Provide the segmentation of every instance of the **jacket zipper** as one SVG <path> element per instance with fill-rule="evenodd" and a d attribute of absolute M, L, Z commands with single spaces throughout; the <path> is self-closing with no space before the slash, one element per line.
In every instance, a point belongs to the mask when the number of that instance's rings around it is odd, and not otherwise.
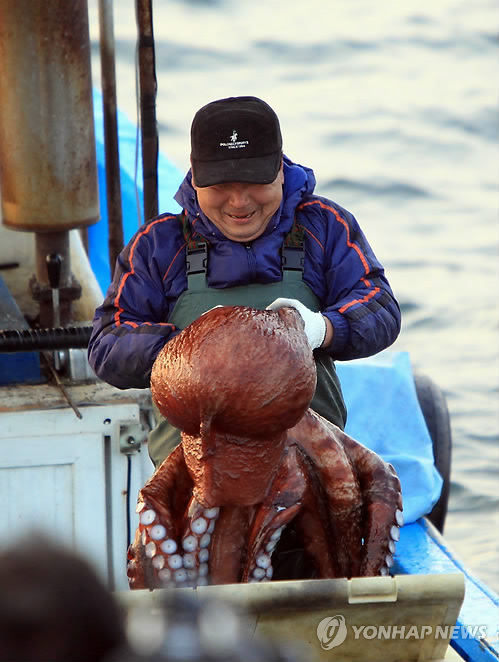
<path fill-rule="evenodd" d="M 251 245 L 247 243 L 245 246 L 247 250 L 248 262 L 249 271 L 252 282 L 256 275 L 256 261 L 255 254 Z"/>

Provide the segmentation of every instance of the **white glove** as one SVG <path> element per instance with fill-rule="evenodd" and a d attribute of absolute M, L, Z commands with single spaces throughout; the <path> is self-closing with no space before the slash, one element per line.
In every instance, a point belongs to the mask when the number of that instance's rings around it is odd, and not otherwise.
<path fill-rule="evenodd" d="M 220 308 L 224 306 L 221 304 L 218 305 L 216 305 L 204 312 L 199 316 L 201 316 L 208 313 L 217 308 Z"/>
<path fill-rule="evenodd" d="M 277 310 L 284 307 L 291 307 L 297 310 L 300 314 L 305 324 L 305 332 L 309 343 L 312 349 L 319 348 L 324 341 L 326 334 L 326 320 L 320 312 L 314 312 L 309 309 L 298 300 L 285 298 L 278 298 L 267 307 L 267 310 Z"/>

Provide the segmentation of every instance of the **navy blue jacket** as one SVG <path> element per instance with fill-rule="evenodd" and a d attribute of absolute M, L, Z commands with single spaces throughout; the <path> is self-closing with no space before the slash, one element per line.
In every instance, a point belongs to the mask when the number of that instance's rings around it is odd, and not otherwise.
<path fill-rule="evenodd" d="M 189 172 L 174 197 L 187 213 L 193 236 L 197 233 L 208 240 L 210 246 L 207 279 L 210 287 L 224 288 L 251 283 L 267 283 L 282 280 L 280 249 L 295 217 L 304 230 L 305 257 L 303 278 L 321 302 L 321 312 L 329 317 L 334 329 L 333 342 L 327 350 L 336 361 L 371 356 L 394 343 L 400 329 L 400 311 L 383 270 L 353 215 L 332 201 L 314 194 L 315 178 L 311 169 L 293 163 L 285 157 L 283 201 L 262 235 L 247 245 L 227 239 L 199 208 Z M 176 300 L 187 287 L 186 264 L 186 243 L 181 224 L 176 215 L 166 213 L 144 224 L 125 247 L 117 260 L 114 276 L 103 304 L 96 310 L 88 353 L 90 364 L 99 378 L 119 388 L 148 388 L 153 362 L 164 344 L 181 330 L 168 322 Z"/>

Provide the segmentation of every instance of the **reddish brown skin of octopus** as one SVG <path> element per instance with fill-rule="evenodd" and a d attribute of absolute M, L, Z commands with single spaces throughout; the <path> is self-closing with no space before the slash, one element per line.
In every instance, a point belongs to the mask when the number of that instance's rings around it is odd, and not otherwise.
<path fill-rule="evenodd" d="M 210 578 L 213 584 L 249 581 L 256 556 L 271 532 L 293 522 L 319 578 L 378 574 L 386 558 L 396 508 L 402 509 L 400 484 L 392 466 L 307 408 L 315 388 L 315 367 L 299 315 L 294 310 L 260 311 L 244 307 L 224 307 L 207 312 L 166 345 L 154 365 L 151 381 L 152 395 L 162 414 L 182 430 L 183 443 L 168 457 L 142 489 L 139 498 L 157 513 L 158 520 L 179 543 L 189 528 L 191 495 L 199 502 L 198 508 L 221 507 L 212 537 L 210 551 Z M 156 587 L 161 583 L 137 536 L 129 552 L 131 588 Z"/>
<path fill-rule="evenodd" d="M 185 464 L 183 449 L 181 444 L 168 456 L 149 479 L 140 491 L 138 502 L 146 502 L 148 508 L 152 508 L 158 515 L 159 522 L 166 526 L 169 533 L 168 537 L 178 538 L 181 533 L 181 526 L 184 514 L 192 494 L 192 483 Z M 128 565 L 127 572 L 129 583 L 131 589 L 157 588 L 162 586 L 152 566 L 150 559 L 146 558 L 144 548 L 141 542 L 140 528 L 138 528 L 133 542 L 128 549 Z"/>
<path fill-rule="evenodd" d="M 212 539 L 210 550 L 210 581 L 214 584 L 236 583 L 241 581 L 242 568 L 244 566 L 247 549 L 247 539 L 248 533 L 254 513 L 254 509 L 235 506 L 225 506 L 221 511 Z"/>
<path fill-rule="evenodd" d="M 151 376 L 151 392 L 158 409 L 167 420 L 187 434 L 208 439 L 212 430 L 237 437 L 269 438 L 295 425 L 305 412 L 314 394 L 316 382 L 316 371 L 312 352 L 306 338 L 301 317 L 294 309 L 287 308 L 276 311 L 259 310 L 242 306 L 215 308 L 200 317 L 165 345 L 155 361 Z"/>
<path fill-rule="evenodd" d="M 302 320 L 292 308 L 277 312 L 238 306 L 216 308 L 203 315 L 165 346 L 154 365 L 151 378 L 152 395 L 161 413 L 173 424 L 183 430 L 183 444 L 186 463 L 195 486 L 194 495 L 203 506 L 249 506 L 262 502 L 284 449 L 285 430 L 295 424 L 304 413 L 314 393 L 316 378 L 313 356 L 304 333 Z"/>
<path fill-rule="evenodd" d="M 393 468 L 375 454 L 332 425 L 309 410 L 296 427 L 286 433 L 285 448 L 263 502 L 251 507 L 231 505 L 221 507 L 210 547 L 209 578 L 215 584 L 248 581 L 265 532 L 293 522 L 305 550 L 314 566 L 316 578 L 364 576 L 378 575 L 389 552 L 390 530 L 395 524 L 395 508 L 402 509 L 400 484 Z M 158 515 L 159 521 L 167 527 L 169 535 L 180 541 L 189 524 L 187 509 L 194 487 L 185 463 L 183 447 L 179 446 L 163 463 L 141 491 L 139 501 L 144 500 Z M 153 588 L 162 586 L 137 535 L 128 555 L 132 563 L 129 569 L 130 588 Z M 254 476 L 259 477 L 258 467 L 249 464 Z"/>
<path fill-rule="evenodd" d="M 239 437 L 235 438 L 221 434 L 212 429 L 210 437 L 183 435 L 183 442 L 185 462 L 194 484 L 193 493 L 198 502 L 206 507 L 221 506 L 251 506 L 260 503 L 264 498 L 280 463 L 286 437 L 285 433 L 261 439 Z"/>

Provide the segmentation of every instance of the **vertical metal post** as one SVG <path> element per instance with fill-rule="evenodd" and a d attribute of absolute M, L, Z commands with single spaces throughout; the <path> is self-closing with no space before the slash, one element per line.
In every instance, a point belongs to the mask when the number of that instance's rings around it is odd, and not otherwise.
<path fill-rule="evenodd" d="M 104 435 L 103 439 L 104 447 L 105 496 L 106 535 L 107 539 L 107 557 L 108 579 L 108 588 L 111 592 L 115 590 L 114 566 L 113 534 L 112 501 L 113 497 L 112 482 L 112 444 L 113 438 L 108 435 Z"/>
<path fill-rule="evenodd" d="M 122 216 L 122 208 L 117 111 L 116 75 L 115 66 L 115 46 L 113 22 L 113 0 L 99 0 L 100 57 L 101 61 L 101 74 L 103 102 L 104 134 L 106 165 L 106 195 L 108 222 L 108 245 L 110 269 L 112 276 L 117 257 L 124 245 L 124 238 Z"/>
<path fill-rule="evenodd" d="M 136 0 L 136 12 L 138 31 L 138 55 L 140 98 L 140 116 L 142 144 L 143 189 L 144 199 L 144 221 L 158 215 L 158 180 L 157 173 L 158 151 L 158 137 L 156 115 L 156 102 L 157 84 L 155 68 L 155 60 L 152 7 L 152 0 Z"/>

